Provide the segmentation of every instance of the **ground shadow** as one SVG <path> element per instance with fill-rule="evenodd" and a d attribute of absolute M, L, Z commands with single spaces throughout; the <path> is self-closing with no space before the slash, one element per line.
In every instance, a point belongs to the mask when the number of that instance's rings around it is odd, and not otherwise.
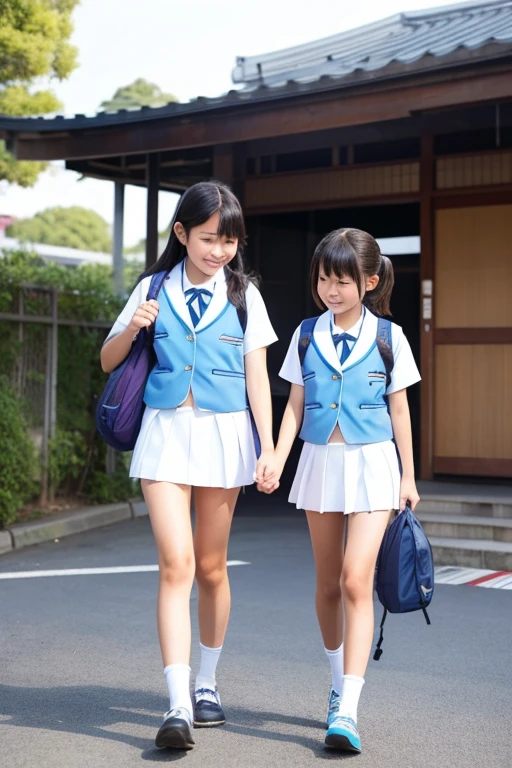
<path fill-rule="evenodd" d="M 153 740 L 113 730 L 120 722 L 151 727 L 156 735 L 162 716 L 162 696 L 145 691 L 136 691 L 100 686 L 78 686 L 46 688 L 19 687 L 0 685 L 0 714 L 7 719 L 0 720 L 0 726 L 5 725 L 84 735 L 124 743 L 141 750 L 141 758 L 146 761 L 157 762 L 172 762 L 186 757 L 187 751 L 160 750 L 155 747 Z M 317 759 L 344 759 L 353 755 L 332 751 L 325 748 L 323 742 L 325 724 L 317 719 L 307 718 L 267 711 L 263 712 L 230 706 L 228 713 L 228 722 L 222 729 L 234 734 L 245 735 L 272 741 L 287 742 L 309 749 Z M 311 736 L 294 733 L 289 729 L 294 727 L 311 728 Z M 275 730 L 275 723 L 281 724 L 283 729 Z"/>
<path fill-rule="evenodd" d="M 148 692 L 98 686 L 83 686 L 31 688 L 0 685 L 0 714 L 8 718 L 0 722 L 0 726 L 5 725 L 85 735 L 127 744 L 141 750 L 143 759 L 156 761 L 174 761 L 185 757 L 186 752 L 156 749 L 153 740 L 111 730 L 120 722 L 152 726 L 155 735 L 162 721 L 162 706 L 165 702 L 164 697 Z"/>

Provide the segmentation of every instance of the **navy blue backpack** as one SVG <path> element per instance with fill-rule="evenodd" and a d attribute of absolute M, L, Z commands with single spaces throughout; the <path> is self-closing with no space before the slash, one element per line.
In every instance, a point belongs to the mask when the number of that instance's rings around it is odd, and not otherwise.
<path fill-rule="evenodd" d="M 131 451 L 134 447 L 139 433 L 145 406 L 143 399 L 147 379 L 156 359 L 153 346 L 154 324 L 147 328 L 140 329 L 125 360 L 111 373 L 104 390 L 99 399 L 96 410 L 96 426 L 103 439 L 112 447 L 120 451 Z M 146 300 L 156 299 L 168 273 L 163 271 L 152 276 Z"/>
<path fill-rule="evenodd" d="M 387 529 L 382 542 L 377 561 L 375 584 L 379 600 L 384 607 L 384 611 L 380 626 L 380 635 L 373 658 L 378 661 L 382 654 L 383 628 L 387 613 L 406 613 L 421 609 L 429 626 L 431 622 L 426 609 L 432 600 L 434 589 L 434 566 L 431 545 L 421 525 L 410 508 L 406 507 L 404 511 L 396 516 Z"/>

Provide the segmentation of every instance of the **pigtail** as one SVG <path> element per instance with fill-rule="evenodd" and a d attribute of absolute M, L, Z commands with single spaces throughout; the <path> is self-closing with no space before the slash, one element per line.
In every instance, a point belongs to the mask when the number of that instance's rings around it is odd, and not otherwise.
<path fill-rule="evenodd" d="M 394 273 L 392 264 L 390 260 L 387 256 L 381 255 L 379 268 L 377 273 L 379 277 L 379 281 L 375 289 L 367 292 L 364 297 L 363 303 L 373 312 L 379 316 L 387 316 L 391 315 L 390 304 L 390 300 L 394 282 Z"/>

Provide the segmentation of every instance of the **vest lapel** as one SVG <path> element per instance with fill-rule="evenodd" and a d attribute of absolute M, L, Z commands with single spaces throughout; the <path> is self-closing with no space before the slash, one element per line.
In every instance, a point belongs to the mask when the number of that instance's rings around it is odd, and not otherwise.
<path fill-rule="evenodd" d="M 341 368 L 342 371 L 352 366 L 364 357 L 375 342 L 377 331 L 378 318 L 366 308 L 359 336 L 353 347 L 349 356 Z"/>
<path fill-rule="evenodd" d="M 189 311 L 182 288 L 182 261 L 171 270 L 168 278 L 164 284 L 164 288 L 174 309 L 193 333 L 194 330 Z"/>
<path fill-rule="evenodd" d="M 196 333 L 211 324 L 215 319 L 225 308 L 227 300 L 227 288 L 224 270 L 222 269 L 216 274 L 215 283 L 215 290 L 208 306 L 203 315 L 200 319 L 196 327 Z"/>
<path fill-rule="evenodd" d="M 341 372 L 341 364 L 336 352 L 334 344 L 332 340 L 331 325 L 332 312 L 327 311 L 319 317 L 315 325 L 313 336 L 315 342 L 322 355 L 325 359 L 336 371 Z"/>

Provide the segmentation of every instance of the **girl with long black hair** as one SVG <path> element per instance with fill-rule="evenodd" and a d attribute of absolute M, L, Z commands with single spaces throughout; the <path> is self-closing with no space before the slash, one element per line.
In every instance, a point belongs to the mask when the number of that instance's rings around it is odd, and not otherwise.
<path fill-rule="evenodd" d="M 146 409 L 131 464 L 131 477 L 140 478 L 158 550 L 160 576 L 157 622 L 170 705 L 156 739 L 156 746 L 189 749 L 194 745 L 191 727 L 223 725 L 225 718 L 216 684 L 216 667 L 223 644 L 230 611 L 230 591 L 227 572 L 227 548 L 232 519 L 240 487 L 254 483 L 254 478 L 272 480 L 274 463 L 270 389 L 266 363 L 266 348 L 276 340 L 262 297 L 245 270 L 242 255 L 246 234 L 240 203 L 226 185 L 216 182 L 201 182 L 186 191 L 179 202 L 171 228 L 169 242 L 159 260 L 142 277 L 109 334 L 101 354 L 102 368 L 109 373 L 128 355 L 134 336 L 140 329 L 154 324 L 154 344 L 157 361 L 149 376 L 144 397 Z M 197 581 L 201 659 L 192 701 L 190 691 L 190 659 L 191 629 L 189 600 L 194 577 Z M 145 301 L 152 274 L 164 271 L 169 273 L 157 300 Z M 196 524 L 192 531 L 190 509 L 193 490 Z M 260 440 L 254 441 L 254 425 Z"/>

